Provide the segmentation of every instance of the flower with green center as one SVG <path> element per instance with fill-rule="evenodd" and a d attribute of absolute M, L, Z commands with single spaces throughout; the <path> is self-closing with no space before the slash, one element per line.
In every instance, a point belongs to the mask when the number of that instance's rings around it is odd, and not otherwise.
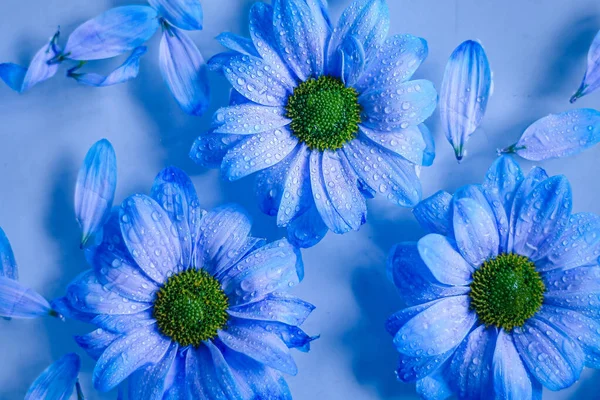
<path fill-rule="evenodd" d="M 526 257 L 515 254 L 501 254 L 497 257 L 487 261 L 473 274 L 473 281 L 470 285 L 470 290 L 471 305 L 482 322 L 487 326 L 493 325 L 509 331 L 516 327 L 521 327 L 527 320 L 535 315 L 542 305 L 545 287 L 540 275 L 536 270 L 535 264 Z"/>
<path fill-rule="evenodd" d="M 562 176 L 549 177 L 543 169 L 534 168 L 526 177 L 511 156 L 502 156 L 490 168 L 482 185 L 468 185 L 458 190 L 454 195 L 441 191 L 420 203 L 413 212 L 417 220 L 430 233 L 416 242 L 403 242 L 394 248 L 389 259 L 389 272 L 408 306 L 388 318 L 387 329 L 394 337 L 394 344 L 400 355 L 397 377 L 404 382 L 417 382 L 417 390 L 423 398 L 447 398 L 453 396 L 461 400 L 484 399 L 490 398 L 532 400 L 541 398 L 542 387 L 555 391 L 568 387 L 578 380 L 584 366 L 600 367 L 595 361 L 600 351 L 600 269 L 597 262 L 600 251 L 600 217 L 590 213 L 571 214 L 572 196 L 568 180 Z"/>
<path fill-rule="evenodd" d="M 418 166 L 431 166 L 434 156 L 433 137 L 423 122 L 434 112 L 438 95 L 430 81 L 410 79 L 427 55 L 427 44 L 422 38 L 402 34 L 386 38 L 389 26 L 389 11 L 385 0 L 353 0 L 336 25 L 332 24 L 324 0 L 273 0 L 271 5 L 255 1 L 250 11 L 250 40 L 230 33 L 223 33 L 217 38 L 229 50 L 212 58 L 207 65 L 223 74 L 233 87 L 229 106 L 215 111 L 211 130 L 197 139 L 190 152 L 191 159 L 205 167 L 220 167 L 224 176 L 232 182 L 257 172 L 257 193 L 262 211 L 277 218 L 277 225 L 287 228 L 289 241 L 300 247 L 311 247 L 320 241 L 328 231 L 340 234 L 358 230 L 366 221 L 366 199 L 378 194 L 403 207 L 414 207 L 422 197 Z"/>
<path fill-rule="evenodd" d="M 300 327 L 315 307 L 285 292 L 303 279 L 303 266 L 299 251 L 285 239 L 269 243 L 250 236 L 251 223 L 246 213 L 235 205 L 224 206 L 208 212 L 201 209 L 195 189 L 188 176 L 181 170 L 171 167 L 162 171 L 156 179 L 150 195 L 134 195 L 125 200 L 118 211 L 114 209 L 100 231 L 102 241 L 96 247 L 88 249 L 88 258 L 94 268 L 79 276 L 69 287 L 65 297 L 55 301 L 57 308 L 68 315 L 97 325 L 98 329 L 75 340 L 97 360 L 93 376 L 94 386 L 101 391 L 112 390 L 129 376 L 130 397 L 137 399 L 219 399 L 272 398 L 291 400 L 291 394 L 282 374 L 296 374 L 297 368 L 290 349 L 308 351 L 312 340 Z"/>
<path fill-rule="evenodd" d="M 227 310 L 229 306 L 227 297 L 221 288 L 219 282 L 204 270 L 190 269 L 177 274 L 172 275 L 157 293 L 153 313 L 160 331 L 165 335 L 177 342 L 182 346 L 192 345 L 197 346 L 203 341 L 215 338 L 219 330 L 223 328 L 228 319 Z"/>
<path fill-rule="evenodd" d="M 320 150 L 335 150 L 342 148 L 344 144 L 355 138 L 359 129 L 361 107 L 358 101 L 357 91 L 353 88 L 347 87 L 338 79 L 322 75 L 319 79 L 310 79 L 302 83 L 294 89 L 294 93 L 289 98 L 286 107 L 287 115 L 292 121 L 290 125 L 293 134 L 302 142 L 306 143 L 309 148 Z"/>

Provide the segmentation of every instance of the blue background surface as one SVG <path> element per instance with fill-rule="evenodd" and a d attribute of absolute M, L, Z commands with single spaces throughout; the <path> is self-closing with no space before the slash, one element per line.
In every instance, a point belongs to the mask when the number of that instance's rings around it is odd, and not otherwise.
<path fill-rule="evenodd" d="M 254 233 L 274 240 L 285 233 L 275 227 L 275 221 L 261 214 L 254 198 L 251 178 L 232 184 L 220 181 L 218 172 L 199 169 L 186 157 L 194 138 L 209 126 L 210 113 L 227 101 L 228 86 L 224 80 L 212 73 L 213 103 L 209 113 L 200 119 L 181 112 L 162 81 L 158 68 L 158 35 L 152 39 L 138 79 L 126 85 L 101 89 L 82 87 L 60 75 L 22 96 L 0 85 L 0 223 L 11 240 L 20 268 L 21 280 L 50 299 L 61 295 L 69 281 L 87 267 L 79 247 L 79 230 L 73 215 L 73 195 L 76 173 L 89 146 L 104 136 L 114 144 L 119 163 L 118 202 L 133 192 L 148 192 L 154 176 L 163 167 L 173 163 L 192 175 L 205 209 L 226 202 L 240 202 L 255 219 Z M 390 33 L 411 33 L 428 39 L 430 55 L 416 76 L 429 79 L 439 88 L 445 63 L 452 50 L 465 39 L 480 39 L 485 47 L 494 72 L 495 90 L 482 126 L 469 142 L 467 159 L 458 166 L 440 128 L 438 112 L 427 122 L 434 132 L 438 149 L 435 165 L 422 171 L 425 196 L 439 189 L 453 190 L 465 184 L 480 182 L 497 149 L 513 143 L 530 123 L 549 113 L 575 108 L 567 102 L 584 75 L 586 50 L 600 27 L 600 6 L 596 0 L 504 0 L 388 0 L 392 18 Z M 418 239 L 422 233 L 410 212 L 378 199 L 369 202 L 369 221 L 360 232 L 342 236 L 328 235 L 319 246 L 303 252 L 307 277 L 296 293 L 318 307 L 304 326 L 309 333 L 322 335 L 309 354 L 296 353 L 300 373 L 289 381 L 296 399 L 360 400 L 383 399 L 417 399 L 413 386 L 395 381 L 396 353 L 383 326 L 386 317 L 402 306 L 395 289 L 385 276 L 385 260 L 390 246 L 399 241 Z M 0 399 L 21 399 L 34 378 L 50 363 L 67 352 L 78 350 L 71 335 L 88 332 L 87 325 L 48 320 L 0 322 Z M 137 1 L 2 0 L 0 60 L 26 64 L 60 23 L 65 38 L 77 25 L 111 7 Z M 571 181 L 575 199 L 574 210 L 600 213 L 599 147 L 578 156 L 542 164 L 550 174 L 565 174 Z M 192 35 L 206 58 L 222 50 L 213 38 L 223 30 L 246 34 L 250 0 L 204 0 L 205 30 Z M 577 385 L 560 393 L 545 393 L 545 399 L 596 399 L 600 373 L 586 370 Z M 92 361 L 81 352 L 84 361 L 81 379 L 88 399 L 114 399 L 117 393 L 97 394 L 91 387 Z M 596 107 L 600 101 L 600 92 L 579 100 L 577 107 Z M 350 0 L 330 0 L 333 17 L 337 18 Z M 528 171 L 532 163 L 521 162 Z"/>

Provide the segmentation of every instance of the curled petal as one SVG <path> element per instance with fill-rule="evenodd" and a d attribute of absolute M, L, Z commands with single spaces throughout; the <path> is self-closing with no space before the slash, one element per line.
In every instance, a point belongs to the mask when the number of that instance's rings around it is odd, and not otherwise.
<path fill-rule="evenodd" d="M 52 399 L 69 399 L 75 387 L 77 381 L 80 368 L 80 359 L 77 354 L 71 353 L 66 355 L 48 367 L 32 384 L 25 396 L 25 400 Z"/>
<path fill-rule="evenodd" d="M 170 26 L 163 34 L 160 46 L 160 57 L 159 62 L 162 75 L 170 90 L 182 109 L 188 114 L 200 116 L 205 112 L 209 104 L 209 89 L 206 65 L 202 56 L 193 41 L 183 32 Z"/>
<path fill-rule="evenodd" d="M 462 43 L 451 55 L 446 67 L 440 94 L 440 115 L 448 140 L 454 149 L 457 160 L 461 160 L 465 154 L 465 146 L 470 136 L 479 126 L 486 110 L 488 99 L 491 94 L 492 86 L 492 76 L 488 60 L 483 47 L 477 42 L 469 40 Z"/>
<path fill-rule="evenodd" d="M 600 140 L 600 112 L 593 109 L 576 109 L 557 114 L 552 114 L 538 120 L 527 128 L 517 143 L 501 151 L 505 153 L 515 153 L 528 160 L 539 161 L 554 158 L 561 158 L 577 154 L 597 144 Z"/>
<path fill-rule="evenodd" d="M 59 36 L 58 30 L 50 39 L 48 44 L 41 48 L 34 56 L 28 68 L 25 68 L 13 63 L 4 63 L 0 64 L 0 78 L 13 90 L 21 93 L 46 80 L 54 76 L 58 69 L 58 63 L 49 62 L 60 55 L 60 49 L 56 43 Z"/>
<path fill-rule="evenodd" d="M 14 280 L 4 277 L 0 277 L 0 316 L 10 318 L 26 318 L 24 319 L 34 318 L 46 315 L 58 316 L 58 314 L 53 310 L 48 302 L 39 294 L 33 290 L 26 287 Z"/>
<path fill-rule="evenodd" d="M 587 57 L 587 70 L 579 88 L 575 94 L 571 97 L 570 102 L 573 103 L 578 99 L 596 90 L 600 85 L 600 32 L 598 32 L 594 38 L 592 43 L 590 46 Z"/>
<path fill-rule="evenodd" d="M 124 6 L 111 9 L 79 26 L 69 37 L 64 51 L 65 57 L 74 60 L 93 60 L 110 58 L 132 50 L 140 46 L 145 42 L 155 33 L 159 26 L 159 22 L 157 14 L 153 8 L 146 6 Z"/>
<path fill-rule="evenodd" d="M 110 212 L 114 198 L 117 180 L 117 169 L 115 152 L 110 142 L 106 139 L 102 139 L 94 144 L 88 152 L 78 174 L 75 192 L 75 212 L 77 220 L 82 230 L 81 247 L 85 246 L 89 239 L 99 232 L 106 220 Z"/>
<path fill-rule="evenodd" d="M 200 0 L 148 0 L 148 3 L 157 10 L 159 14 L 163 17 L 172 25 L 184 30 L 201 30 L 203 27 L 203 12 Z"/>
<path fill-rule="evenodd" d="M 18 280 L 18 268 L 15 259 L 13 251 L 9 241 L 5 233 L 0 226 L 0 277 L 4 277 L 15 280 Z"/>
<path fill-rule="evenodd" d="M 139 72 L 140 58 L 147 52 L 147 48 L 144 45 L 136 48 L 123 64 L 106 76 L 94 73 L 81 73 L 77 72 L 78 67 L 69 70 L 67 75 L 82 84 L 97 87 L 101 87 L 110 86 L 126 82 L 137 77 Z"/>

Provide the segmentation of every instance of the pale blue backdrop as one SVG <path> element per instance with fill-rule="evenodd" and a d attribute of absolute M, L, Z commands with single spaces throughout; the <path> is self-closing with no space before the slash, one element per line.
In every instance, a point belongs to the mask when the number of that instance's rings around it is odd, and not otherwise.
<path fill-rule="evenodd" d="M 155 36 L 143 61 L 139 78 L 129 84 L 101 89 L 80 86 L 60 76 L 21 96 L 0 85 L 0 223 L 11 239 L 20 267 L 21 280 L 49 298 L 61 295 L 68 282 L 87 266 L 78 246 L 79 230 L 73 216 L 73 192 L 76 173 L 88 147 L 103 136 L 115 145 L 119 166 L 118 201 L 135 191 L 149 191 L 154 175 L 167 164 L 179 166 L 192 175 L 204 207 L 209 208 L 225 202 L 240 201 L 255 219 L 255 233 L 275 240 L 284 233 L 274 227 L 274 220 L 261 215 L 253 197 L 252 178 L 230 185 L 219 180 L 219 173 L 198 168 L 186 157 L 193 139 L 209 125 L 210 117 L 194 118 L 181 112 L 163 84 L 157 65 L 158 41 Z M 440 86 L 444 65 L 452 50 L 465 39 L 480 39 L 486 48 L 494 72 L 495 90 L 482 126 L 469 143 L 469 156 L 459 166 L 440 129 L 438 113 L 429 120 L 438 148 L 435 165 L 422 171 L 425 196 L 439 189 L 453 190 L 462 185 L 481 181 L 498 148 L 513 143 L 529 123 L 549 113 L 574 108 L 568 101 L 584 74 L 586 49 L 600 26 L 600 4 L 594 0 L 389 0 L 392 18 L 391 33 L 410 33 L 427 38 L 431 54 L 417 74 Z M 332 400 L 417 399 L 413 386 L 395 381 L 396 353 L 382 325 L 389 314 L 402 306 L 396 292 L 385 276 L 385 258 L 392 243 L 418 239 L 422 233 L 410 212 L 378 199 L 369 202 L 369 221 L 360 232 L 339 236 L 329 235 L 317 247 L 303 252 L 307 276 L 296 292 L 318 307 L 306 324 L 307 332 L 322 334 L 310 354 L 296 354 L 301 373 L 289 380 L 296 400 Z M 20 399 L 39 372 L 65 353 L 78 350 L 71 336 L 89 330 L 84 324 L 62 323 L 57 320 L 0 321 L 0 399 Z M 16 61 L 25 65 L 60 23 L 65 35 L 85 20 L 113 6 L 137 2 L 121 0 L 2 0 L 0 15 L 0 61 Z M 598 160 L 600 147 L 576 157 L 542 164 L 552 174 L 566 174 L 573 186 L 576 211 L 600 212 L 600 185 Z M 206 30 L 192 35 L 206 58 L 222 50 L 213 38 L 223 30 L 247 34 L 247 14 L 253 0 L 203 0 Z M 547 399 L 596 399 L 600 373 L 586 371 L 575 387 L 560 393 L 545 393 Z M 85 354 L 81 379 L 88 399 L 115 399 L 116 393 L 100 395 L 91 388 L 92 361 Z M 226 102 L 228 89 L 224 79 L 211 74 L 214 95 L 211 111 Z M 577 106 L 596 107 L 600 104 L 600 93 L 581 99 Z M 350 0 L 330 0 L 332 12 L 336 19 Z"/>

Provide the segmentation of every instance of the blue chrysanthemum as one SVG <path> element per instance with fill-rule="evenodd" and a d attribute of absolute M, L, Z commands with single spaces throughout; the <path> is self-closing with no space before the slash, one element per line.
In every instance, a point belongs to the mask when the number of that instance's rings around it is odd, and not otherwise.
<path fill-rule="evenodd" d="M 600 368 L 600 268 L 597 263 L 600 252 L 600 217 L 589 213 L 571 214 L 572 201 L 570 185 L 564 176 L 549 177 L 543 169 L 535 168 L 525 177 L 512 158 L 505 156 L 497 160 L 488 172 L 484 184 L 463 187 L 453 195 L 441 191 L 415 208 L 415 216 L 431 233 L 416 242 L 400 243 L 391 252 L 388 270 L 408 306 L 389 318 L 387 327 L 400 354 L 398 377 L 405 382 L 417 381 L 417 389 L 426 399 L 445 399 L 453 393 L 460 399 L 540 399 L 542 387 L 558 391 L 576 382 L 584 366 Z"/>
<path fill-rule="evenodd" d="M 325 0 L 274 0 L 272 6 L 255 2 L 250 12 L 250 40 L 227 32 L 218 38 L 231 51 L 214 56 L 208 65 L 222 72 L 234 88 L 230 105 L 215 112 L 212 129 L 197 139 L 189 155 L 198 163 L 208 167 L 220 167 L 226 178 L 233 181 L 259 171 L 256 190 L 263 212 L 277 217 L 277 225 L 288 227 L 288 239 L 302 247 L 314 246 L 329 230 L 339 234 L 358 229 L 367 220 L 365 198 L 380 194 L 401 206 L 412 207 L 420 200 L 419 166 L 432 164 L 435 149 L 431 134 L 422 122 L 431 115 L 436 105 L 437 95 L 432 83 L 424 80 L 409 80 L 428 53 L 424 39 L 408 35 L 396 35 L 386 39 L 389 26 L 389 11 L 385 0 L 356 0 L 345 10 L 336 28 L 330 23 Z"/>
<path fill-rule="evenodd" d="M 193 184 L 185 173 L 175 168 L 167 168 L 157 176 L 150 196 L 138 194 L 127 198 L 118 210 L 114 210 L 104 226 L 101 243 L 87 250 L 93 268 L 81 274 L 69 287 L 66 296 L 54 303 L 71 310 L 69 315 L 95 324 L 99 328 L 91 333 L 77 338 L 78 343 L 97 361 L 93 376 L 94 385 L 99 390 L 107 392 L 129 377 L 130 399 L 219 399 L 292 398 L 281 373 L 294 374 L 298 371 L 289 349 L 307 350 L 313 338 L 305 334 L 299 327 L 313 310 L 312 305 L 286 293 L 303 278 L 303 266 L 299 251 L 284 239 L 270 244 L 250 236 L 251 223 L 247 215 L 236 206 L 226 206 L 207 212 L 201 209 Z"/>

